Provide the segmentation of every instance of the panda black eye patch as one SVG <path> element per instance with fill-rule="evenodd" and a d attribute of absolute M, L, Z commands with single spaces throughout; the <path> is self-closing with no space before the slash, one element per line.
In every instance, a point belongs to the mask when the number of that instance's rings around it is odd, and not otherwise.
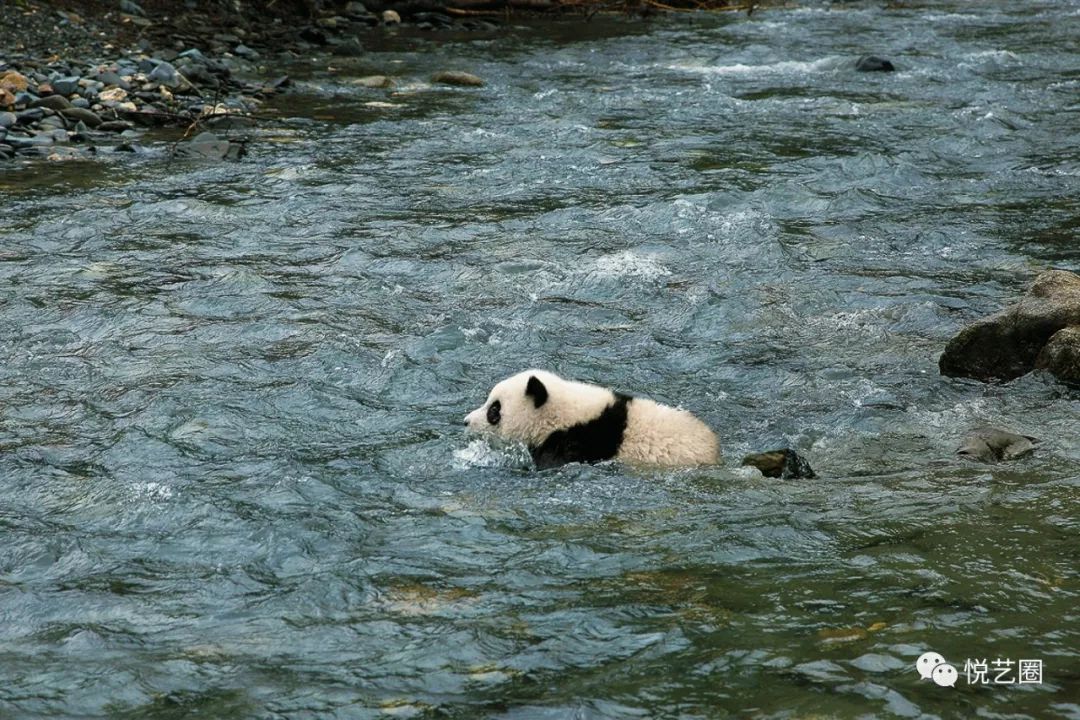
<path fill-rule="evenodd" d="M 496 425 L 499 423 L 501 416 L 501 402 L 495 399 L 487 409 L 487 420 L 492 425 Z"/>

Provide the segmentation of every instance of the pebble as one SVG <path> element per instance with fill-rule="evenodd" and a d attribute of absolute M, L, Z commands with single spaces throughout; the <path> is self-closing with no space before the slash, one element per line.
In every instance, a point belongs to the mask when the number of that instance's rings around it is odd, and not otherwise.
<path fill-rule="evenodd" d="M 120 133 L 133 129 L 134 125 L 127 121 L 117 120 L 103 121 L 97 128 L 99 131 L 106 132 L 115 132 Z"/>
<path fill-rule="evenodd" d="M 401 23 L 401 17 L 395 10 L 389 9 L 382 12 L 382 17 L 383 23 L 388 25 Z"/>
<path fill-rule="evenodd" d="M 180 157 L 210 159 L 237 159 L 243 156 L 244 152 L 243 145 L 222 139 L 210 132 L 203 132 L 188 142 L 179 144 L 176 149 L 176 154 Z"/>
<path fill-rule="evenodd" d="M 445 71 L 434 74 L 431 79 L 433 83 L 457 86 L 466 86 L 477 87 L 484 86 L 485 82 L 480 77 L 466 72 L 458 71 Z"/>
<path fill-rule="evenodd" d="M 16 124 L 17 120 L 15 113 L 7 111 L 0 112 L 0 127 L 9 128 Z"/>
<path fill-rule="evenodd" d="M 27 78 L 18 72 L 13 70 L 9 70 L 0 75 L 0 87 L 13 93 L 26 91 L 29 84 Z"/>
<path fill-rule="evenodd" d="M 70 76 L 53 80 L 51 84 L 54 92 L 64 96 L 73 94 L 79 90 L 79 77 Z"/>
<path fill-rule="evenodd" d="M 33 108 L 25 110 L 16 113 L 16 124 L 25 125 L 38 122 L 44 118 L 47 114 L 45 108 Z"/>

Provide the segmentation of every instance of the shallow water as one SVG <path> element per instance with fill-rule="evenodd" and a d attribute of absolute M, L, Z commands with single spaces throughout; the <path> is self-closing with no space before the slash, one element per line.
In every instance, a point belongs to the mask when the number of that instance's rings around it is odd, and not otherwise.
<path fill-rule="evenodd" d="M 860 5 L 628 22 L 572 22 L 487 35 L 369 37 L 363 59 L 327 58 L 291 69 L 300 86 L 238 164 L 167 163 L 162 150 L 123 160 L 14 169 L 0 175 L 5 208 L 0 264 L 0 713 L 5 717 L 365 717 L 541 718 L 1080 717 L 1080 393 L 1041 375 L 994 387 L 937 375 L 937 355 L 958 327 L 1015 299 L 1041 268 L 1079 269 L 1080 147 L 1076 141 L 1080 11 L 1073 1 L 928 4 L 889 10 Z M 729 466 L 712 471 L 641 472 L 610 465 L 532 472 L 522 450 L 495 448 L 461 434 L 461 419 L 499 378 L 532 365 L 687 406 L 720 430 Z M 933 649 L 962 669 L 965 659 L 1042 659 L 1043 684 L 939 687 L 917 677 L 914 660 Z M 1042 437 L 1036 456 L 1009 465 L 977 466 L 953 458 L 960 434 L 984 422 Z M 767 481 L 735 468 L 744 452 L 788 445 L 808 456 L 820 476 L 813 481 Z M 431 71 L 462 67 L 489 80 L 481 90 L 428 87 Z M 870 50 L 895 59 L 895 74 L 854 74 L 854 58 Z M 355 88 L 349 79 L 377 72 L 398 77 L 396 92 Z"/>

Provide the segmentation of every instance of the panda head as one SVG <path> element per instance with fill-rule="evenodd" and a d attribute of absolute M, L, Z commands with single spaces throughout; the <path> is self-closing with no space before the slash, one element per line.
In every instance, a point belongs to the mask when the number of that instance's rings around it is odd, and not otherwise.
<path fill-rule="evenodd" d="M 540 370 L 528 370 L 512 376 L 496 384 L 489 394 L 486 402 L 465 417 L 465 422 L 470 431 L 489 433 L 509 440 L 523 442 L 528 445 L 537 445 L 558 428 L 561 421 L 559 407 L 562 402 L 561 391 L 566 382 L 552 373 Z"/>

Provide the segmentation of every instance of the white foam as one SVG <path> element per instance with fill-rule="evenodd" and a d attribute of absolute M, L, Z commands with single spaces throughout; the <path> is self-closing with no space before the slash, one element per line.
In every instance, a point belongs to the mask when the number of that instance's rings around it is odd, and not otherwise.
<path fill-rule="evenodd" d="M 653 254 L 640 254 L 629 250 L 601 257 L 595 263 L 594 274 L 604 277 L 623 277 L 638 278 L 649 281 L 654 281 L 672 274 Z"/>

